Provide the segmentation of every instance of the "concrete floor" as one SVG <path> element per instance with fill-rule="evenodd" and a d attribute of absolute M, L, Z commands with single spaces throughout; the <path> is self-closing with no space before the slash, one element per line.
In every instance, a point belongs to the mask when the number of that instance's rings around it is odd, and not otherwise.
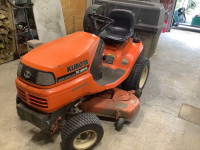
<path fill-rule="evenodd" d="M 119 132 L 115 131 L 113 126 L 113 122 L 106 121 L 102 121 L 105 132 L 102 142 L 97 146 L 96 150 L 200 150 L 200 126 L 197 125 L 178 118 L 178 114 L 183 103 L 189 104 L 200 108 L 200 37 L 199 33 L 175 30 L 170 33 L 162 34 L 156 53 L 151 59 L 151 70 L 148 82 L 143 92 L 143 95 L 141 99 L 141 109 L 131 124 L 124 127 L 123 131 Z M 15 103 L 16 90 L 14 81 L 16 76 L 16 72 L 19 61 L 14 61 L 6 64 L 0 65 L 0 150 L 56 150 L 60 149 L 60 143 L 61 141 L 60 134 L 50 137 L 46 135 L 37 128 L 25 121 L 21 121 L 16 114 Z"/>

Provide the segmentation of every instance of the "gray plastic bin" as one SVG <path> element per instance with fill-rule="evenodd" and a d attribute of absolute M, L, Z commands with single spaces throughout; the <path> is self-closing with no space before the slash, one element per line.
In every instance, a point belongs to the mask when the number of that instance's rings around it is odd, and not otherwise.
<path fill-rule="evenodd" d="M 136 23 L 135 26 L 135 30 L 136 36 L 142 40 L 144 45 L 144 49 L 142 53 L 142 55 L 149 58 L 150 57 L 154 54 L 156 49 L 157 45 L 161 32 L 165 27 L 164 21 L 165 17 L 165 10 L 162 4 L 156 3 L 139 1 L 129 0 L 96 0 L 95 3 L 99 5 L 95 5 L 96 7 L 101 8 L 99 13 L 103 15 L 108 16 L 109 12 L 113 10 L 114 9 L 125 9 L 132 10 L 135 14 Z M 93 7 L 95 7 L 94 6 L 90 6 Z"/>

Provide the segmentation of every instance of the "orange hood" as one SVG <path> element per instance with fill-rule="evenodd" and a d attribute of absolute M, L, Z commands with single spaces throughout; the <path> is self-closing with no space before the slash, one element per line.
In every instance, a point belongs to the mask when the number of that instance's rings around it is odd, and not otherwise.
<path fill-rule="evenodd" d="M 65 67 L 87 60 L 89 64 L 91 64 L 100 39 L 96 36 L 89 33 L 83 32 L 77 32 L 72 34 L 40 46 L 27 54 L 22 58 L 21 62 L 26 65 L 39 70 L 51 72 L 54 72 L 56 68 Z M 58 74 L 62 74 L 64 73 L 60 73 Z"/>

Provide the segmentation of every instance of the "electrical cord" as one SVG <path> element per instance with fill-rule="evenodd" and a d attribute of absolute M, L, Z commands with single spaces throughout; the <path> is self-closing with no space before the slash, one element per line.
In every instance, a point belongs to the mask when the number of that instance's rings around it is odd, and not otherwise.
<path fill-rule="evenodd" d="M 11 0 L 7 0 L 12 6 L 18 9 L 24 9 L 28 7 L 29 5 L 30 3 L 31 5 L 31 0 L 27 0 L 27 4 L 26 4 L 23 6 L 18 6 L 14 4 L 13 3 Z"/>
<path fill-rule="evenodd" d="M 23 6 L 17 6 L 14 4 L 13 3 L 11 0 L 7 0 L 10 4 L 12 6 L 17 9 L 23 9 L 24 16 L 27 23 L 29 33 L 32 38 L 33 39 L 34 39 L 33 35 L 31 31 L 27 16 L 26 11 L 25 9 L 31 4 L 31 0 L 27 0 L 27 4 L 26 4 Z M 20 54 L 17 47 L 16 50 L 16 51 L 19 56 L 20 60 L 21 58 Z M 23 0 L 20 0 L 20 4 L 23 4 L 22 1 Z"/>
<path fill-rule="evenodd" d="M 24 16 L 27 24 L 29 35 L 30 33 L 30 37 L 32 38 L 33 41 L 34 37 L 30 27 L 29 21 L 27 15 L 27 11 L 25 10 L 23 10 Z"/>
<path fill-rule="evenodd" d="M 27 8 L 30 3 L 31 5 L 31 0 L 27 0 L 27 4 L 22 7 L 17 6 L 13 4 L 10 0 L 7 0 L 12 6 L 18 9 L 23 9 L 23 13 L 26 21 L 29 33 L 31 38 L 34 39 L 34 37 L 30 27 L 29 20 L 28 20 L 26 8 Z M 19 0 L 19 4 L 25 4 L 21 1 L 23 0 Z"/>

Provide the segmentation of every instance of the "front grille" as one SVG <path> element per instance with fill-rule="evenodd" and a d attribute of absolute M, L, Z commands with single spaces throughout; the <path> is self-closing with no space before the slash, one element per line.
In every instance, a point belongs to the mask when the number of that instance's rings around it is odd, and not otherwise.
<path fill-rule="evenodd" d="M 21 78 L 23 78 L 23 79 L 28 81 L 32 83 L 35 83 L 37 78 L 38 71 L 37 70 L 24 65 L 23 65 L 21 73 Z M 29 75 L 27 78 L 26 74 L 29 73 Z"/>
<path fill-rule="evenodd" d="M 27 94 L 28 96 L 27 95 L 26 97 L 26 92 L 21 89 L 18 87 L 17 86 L 18 95 L 24 102 L 29 103 L 34 106 L 40 108 L 48 108 L 48 104 L 46 99 L 41 98 L 30 94 Z"/>
<path fill-rule="evenodd" d="M 17 87 L 18 95 L 23 101 L 26 101 L 26 96 L 24 91 L 18 88 Z"/>
<path fill-rule="evenodd" d="M 35 106 L 43 108 L 48 108 L 47 100 L 42 98 L 37 97 L 32 95 L 29 95 L 30 103 Z"/>

